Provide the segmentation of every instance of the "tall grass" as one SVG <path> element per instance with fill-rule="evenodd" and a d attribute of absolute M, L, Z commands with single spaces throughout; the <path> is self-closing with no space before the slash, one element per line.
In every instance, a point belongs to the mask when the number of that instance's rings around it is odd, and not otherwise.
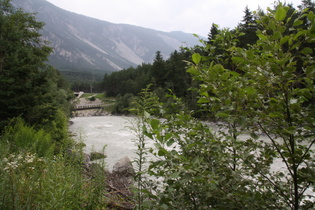
<path fill-rule="evenodd" d="M 82 161 L 84 156 L 81 150 L 77 150 L 70 155 L 64 150 L 56 154 L 54 148 L 54 143 L 51 139 L 50 134 L 42 130 L 36 130 L 32 127 L 25 125 L 23 121 L 18 119 L 7 128 L 0 138 L 0 209 L 100 209 L 106 207 L 106 201 L 105 174 L 101 167 L 92 174 L 88 174 Z M 68 144 L 67 151 L 71 150 Z"/>

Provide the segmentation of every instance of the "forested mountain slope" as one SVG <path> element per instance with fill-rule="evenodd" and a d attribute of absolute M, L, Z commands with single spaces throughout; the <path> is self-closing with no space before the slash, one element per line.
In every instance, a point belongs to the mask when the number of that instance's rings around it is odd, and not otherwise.
<path fill-rule="evenodd" d="M 172 52 L 183 45 L 194 46 L 198 41 L 192 34 L 188 34 L 181 32 L 174 32 L 168 33 L 126 24 L 115 24 L 108 22 L 99 20 L 70 12 L 59 8 L 50 3 L 45 0 L 14 0 L 13 3 L 16 7 L 20 7 L 27 12 L 37 13 L 38 20 L 46 24 L 42 32 L 44 38 L 49 41 L 54 49 L 54 53 L 49 58 L 49 63 L 61 71 L 74 72 L 97 73 L 102 74 L 138 65 L 142 63 L 149 63 L 153 61 L 156 51 L 161 51 L 161 54 L 166 57 Z M 111 8 L 103 8 L 105 10 Z"/>

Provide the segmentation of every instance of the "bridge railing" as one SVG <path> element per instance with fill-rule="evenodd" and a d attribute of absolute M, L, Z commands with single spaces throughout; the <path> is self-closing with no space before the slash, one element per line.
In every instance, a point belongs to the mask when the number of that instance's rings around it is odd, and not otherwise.
<path fill-rule="evenodd" d="M 102 108 L 102 104 L 87 104 L 83 105 L 76 105 L 75 108 L 77 110 L 91 109 L 95 109 Z"/>

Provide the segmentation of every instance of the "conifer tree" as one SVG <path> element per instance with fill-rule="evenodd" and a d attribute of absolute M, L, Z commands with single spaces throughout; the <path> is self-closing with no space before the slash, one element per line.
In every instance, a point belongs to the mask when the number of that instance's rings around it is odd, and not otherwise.
<path fill-rule="evenodd" d="M 53 120 L 60 105 L 56 101 L 58 97 L 64 97 L 65 99 L 69 96 L 69 92 L 60 93 L 51 92 L 57 90 L 52 87 L 52 78 L 61 77 L 56 71 L 52 71 L 50 67 L 45 63 L 52 50 L 42 38 L 39 32 L 45 24 L 37 21 L 34 14 L 24 13 L 21 9 L 17 9 L 13 7 L 10 0 L 0 0 L 0 92 L 0 132 L 10 119 L 16 117 L 22 117 L 28 123 L 34 125 Z M 59 79 L 54 79 L 53 81 L 57 83 Z M 57 86 L 58 90 L 63 87 Z"/>
<path fill-rule="evenodd" d="M 247 48 L 247 45 L 251 45 L 255 43 L 258 39 L 257 35 L 256 34 L 257 26 L 255 17 L 251 10 L 250 10 L 247 5 L 244 12 L 245 13 L 242 21 L 238 26 L 240 31 L 244 33 L 244 35 L 240 37 L 239 38 L 239 47 Z"/>
<path fill-rule="evenodd" d="M 212 24 L 210 31 L 208 35 L 208 44 L 210 44 L 214 41 L 211 40 L 214 40 L 216 35 L 219 33 L 218 25 L 217 25 L 213 23 Z"/>

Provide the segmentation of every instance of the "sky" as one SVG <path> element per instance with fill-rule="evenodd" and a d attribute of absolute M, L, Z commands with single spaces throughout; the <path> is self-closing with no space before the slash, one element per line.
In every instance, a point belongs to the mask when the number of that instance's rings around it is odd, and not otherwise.
<path fill-rule="evenodd" d="M 46 0 L 57 6 L 69 11 L 107 21 L 113 23 L 124 23 L 167 32 L 174 31 L 182 31 L 187 33 L 196 34 L 207 37 L 211 27 L 212 23 L 218 24 L 220 28 L 234 28 L 243 19 L 245 7 L 248 6 L 251 11 L 255 10 L 259 7 L 266 11 L 266 7 L 273 7 L 274 0 Z M 292 3 L 296 7 L 301 4 L 301 0 L 287 0 L 286 3 Z"/>

